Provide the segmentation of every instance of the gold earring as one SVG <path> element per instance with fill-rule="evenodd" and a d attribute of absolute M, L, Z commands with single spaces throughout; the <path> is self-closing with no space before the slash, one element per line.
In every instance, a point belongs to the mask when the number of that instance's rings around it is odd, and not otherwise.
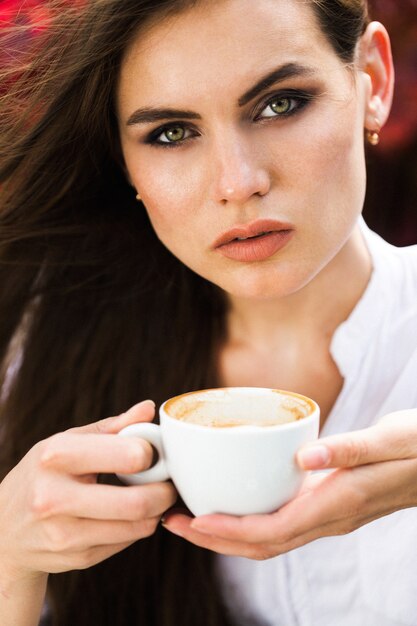
<path fill-rule="evenodd" d="M 373 146 L 377 146 L 379 144 L 380 140 L 380 136 L 379 131 L 371 131 L 367 130 L 366 135 L 368 143 Z"/>
<path fill-rule="evenodd" d="M 380 140 L 380 125 L 379 120 L 375 117 L 374 124 L 377 130 L 367 130 L 366 133 L 366 137 L 369 144 L 373 146 L 377 146 L 379 144 Z"/>
<path fill-rule="evenodd" d="M 139 193 L 138 195 L 137 193 L 136 198 L 138 201 L 141 201 L 141 197 Z"/>

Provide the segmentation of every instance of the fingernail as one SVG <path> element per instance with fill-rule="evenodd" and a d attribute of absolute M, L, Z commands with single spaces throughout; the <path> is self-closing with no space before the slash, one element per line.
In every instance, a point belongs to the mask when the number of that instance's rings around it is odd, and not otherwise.
<path fill-rule="evenodd" d="M 116 417 L 116 419 L 123 418 L 127 415 L 132 415 L 132 413 L 135 413 L 137 409 L 142 408 L 143 410 L 143 405 L 146 404 L 154 409 L 155 407 L 155 402 L 150 399 L 146 399 L 148 400 L 141 401 L 131 406 L 127 411 L 122 413 Z"/>
<path fill-rule="evenodd" d="M 151 404 L 154 409 L 155 407 L 156 406 L 154 401 L 150 399 L 148 399 L 138 404 L 142 404 L 146 403 Z"/>
<path fill-rule="evenodd" d="M 307 447 L 302 450 L 297 454 L 297 458 L 300 465 L 305 469 L 316 469 L 324 467 L 329 463 L 330 459 L 330 454 L 328 449 L 326 446 L 318 444 Z"/>
<path fill-rule="evenodd" d="M 162 515 L 160 519 L 160 521 L 161 525 L 166 526 L 166 525 L 169 520 L 170 516 L 167 512 L 166 514 Z"/>
<path fill-rule="evenodd" d="M 143 408 L 143 405 L 146 404 L 150 405 L 153 408 L 155 408 L 155 403 L 154 401 L 150 399 L 146 399 L 146 400 L 141 401 L 130 407 L 128 411 L 136 410 L 136 409 L 140 407 Z"/>
<path fill-rule="evenodd" d="M 181 515 L 185 516 L 189 519 L 190 514 L 189 510 L 183 507 L 179 506 L 174 506 L 168 510 L 161 516 L 160 523 L 165 526 L 170 519 L 173 515 Z"/>
<path fill-rule="evenodd" d="M 168 523 L 170 519 L 164 518 L 162 519 L 161 520 L 161 524 L 163 528 L 175 535 L 182 537 L 184 536 L 183 531 L 174 527 L 168 526 L 167 521 Z"/>

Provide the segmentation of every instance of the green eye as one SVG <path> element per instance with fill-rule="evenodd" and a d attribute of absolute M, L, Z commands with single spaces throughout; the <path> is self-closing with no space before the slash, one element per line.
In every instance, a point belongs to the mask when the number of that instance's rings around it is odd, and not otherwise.
<path fill-rule="evenodd" d="M 156 129 L 145 139 L 145 143 L 152 145 L 157 145 L 165 147 L 174 147 L 181 146 L 186 143 L 190 139 L 199 136 L 198 130 L 187 124 L 183 124 L 179 122 L 165 125 Z"/>
<path fill-rule="evenodd" d="M 172 127 L 168 129 L 163 132 L 162 137 L 165 136 L 166 140 L 167 139 L 166 143 L 173 143 L 178 142 L 184 139 L 185 135 L 185 131 L 183 127 L 179 126 L 175 127 Z"/>
<path fill-rule="evenodd" d="M 302 95 L 278 95 L 268 101 L 258 116 L 258 119 L 279 118 L 286 118 L 300 110 L 307 105 L 310 99 L 310 95 L 304 94 Z"/>
<path fill-rule="evenodd" d="M 291 109 L 291 99 L 287 98 L 279 98 L 279 99 L 272 101 L 269 105 L 273 112 L 279 114 L 284 114 L 288 113 Z"/>

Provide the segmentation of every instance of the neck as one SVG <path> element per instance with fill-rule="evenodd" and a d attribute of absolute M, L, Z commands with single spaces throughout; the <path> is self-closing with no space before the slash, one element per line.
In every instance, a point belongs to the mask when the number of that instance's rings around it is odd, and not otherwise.
<path fill-rule="evenodd" d="M 228 319 L 229 342 L 249 344 L 271 349 L 285 337 L 291 341 L 291 337 L 304 340 L 319 335 L 330 340 L 335 330 L 350 314 L 365 290 L 372 272 L 372 268 L 370 255 L 358 226 L 356 226 L 352 234 L 341 250 L 321 272 L 303 288 L 292 294 L 277 299 L 257 300 L 229 297 L 230 307 Z"/>

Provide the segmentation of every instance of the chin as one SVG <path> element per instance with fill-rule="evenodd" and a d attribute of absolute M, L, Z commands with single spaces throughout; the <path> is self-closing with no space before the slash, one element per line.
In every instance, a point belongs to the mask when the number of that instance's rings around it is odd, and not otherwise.
<path fill-rule="evenodd" d="M 281 272 L 276 272 L 268 271 L 267 276 L 262 272 L 263 275 L 247 275 L 235 280 L 229 280 L 219 286 L 227 293 L 231 296 L 239 298 L 251 299 L 260 301 L 281 298 L 288 296 L 300 290 L 310 280 L 297 277 L 292 273 L 288 274 Z"/>

